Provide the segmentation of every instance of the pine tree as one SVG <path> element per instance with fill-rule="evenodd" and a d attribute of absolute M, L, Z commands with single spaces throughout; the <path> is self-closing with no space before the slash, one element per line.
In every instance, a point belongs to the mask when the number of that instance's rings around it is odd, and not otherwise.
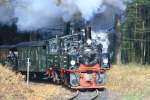
<path fill-rule="evenodd" d="M 125 21 L 122 25 L 122 35 L 123 33 L 122 42 L 122 62 L 125 63 L 133 62 L 142 64 L 146 64 L 150 63 L 150 1 L 148 0 L 136 0 L 136 1 L 129 5 L 127 9 L 127 14 L 125 20 Z"/>

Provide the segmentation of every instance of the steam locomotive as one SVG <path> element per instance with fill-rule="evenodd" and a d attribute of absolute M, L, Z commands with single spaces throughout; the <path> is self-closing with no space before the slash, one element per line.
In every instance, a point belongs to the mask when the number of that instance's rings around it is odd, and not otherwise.
<path fill-rule="evenodd" d="M 45 76 L 54 82 L 54 83 L 59 84 L 61 83 L 66 85 L 71 88 L 76 89 L 96 89 L 103 88 L 104 86 L 105 81 L 106 77 L 106 71 L 110 69 L 110 64 L 109 53 L 107 52 L 102 52 L 103 46 L 99 41 L 98 39 L 92 39 L 91 34 L 91 29 L 88 25 L 84 30 L 80 31 L 69 32 L 67 35 L 58 37 L 52 38 L 48 40 L 40 41 L 24 42 L 11 46 L 1 46 L 0 49 L 0 53 L 4 55 L 5 54 L 7 55 L 4 57 L 1 56 L 1 61 L 10 62 L 14 66 L 15 70 L 16 70 L 25 74 L 27 71 L 27 58 L 30 58 L 30 67 L 29 69 L 31 78 L 32 77 L 36 77 Z"/>

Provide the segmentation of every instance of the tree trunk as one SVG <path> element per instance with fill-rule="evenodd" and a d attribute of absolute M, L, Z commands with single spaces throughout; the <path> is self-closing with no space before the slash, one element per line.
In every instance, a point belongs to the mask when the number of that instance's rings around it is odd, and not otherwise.
<path fill-rule="evenodd" d="M 120 21 L 120 17 L 118 16 L 115 17 L 116 23 L 115 29 L 116 31 L 116 44 L 115 57 L 116 64 L 121 64 L 121 37 L 120 24 L 121 24 Z"/>

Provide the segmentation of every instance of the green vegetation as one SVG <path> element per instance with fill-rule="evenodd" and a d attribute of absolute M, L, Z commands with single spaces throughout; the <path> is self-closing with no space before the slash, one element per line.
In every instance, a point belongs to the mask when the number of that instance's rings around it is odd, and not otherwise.
<path fill-rule="evenodd" d="M 125 63 L 133 62 L 141 64 L 150 64 L 150 1 L 148 0 L 134 0 L 134 2 L 128 5 L 127 10 L 125 21 L 122 25 L 121 29 L 122 33 L 122 62 Z"/>

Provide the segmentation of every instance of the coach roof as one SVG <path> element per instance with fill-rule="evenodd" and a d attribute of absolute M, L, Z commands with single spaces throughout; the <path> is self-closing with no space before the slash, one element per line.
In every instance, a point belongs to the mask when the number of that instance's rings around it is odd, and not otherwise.
<path fill-rule="evenodd" d="M 16 44 L 16 47 L 36 47 L 45 46 L 46 44 L 46 42 L 44 41 L 34 41 L 30 42 L 22 42 L 18 44 Z"/>

